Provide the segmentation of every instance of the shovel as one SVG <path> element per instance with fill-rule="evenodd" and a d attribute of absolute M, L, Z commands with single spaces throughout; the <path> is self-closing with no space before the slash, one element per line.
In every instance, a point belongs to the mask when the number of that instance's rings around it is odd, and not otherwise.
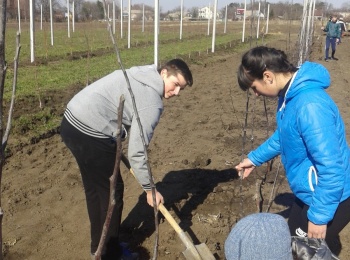
<path fill-rule="evenodd" d="M 194 245 L 193 243 L 186 234 L 180 227 L 175 220 L 161 202 L 158 207 L 158 208 L 165 218 L 170 224 L 176 232 L 186 248 L 186 250 L 182 252 L 183 254 L 187 260 L 215 260 L 215 258 L 205 243 L 201 243 L 200 245 Z M 127 158 L 126 158 L 124 154 L 122 154 L 121 159 L 125 165 L 130 171 L 134 176 L 134 173 Z"/>

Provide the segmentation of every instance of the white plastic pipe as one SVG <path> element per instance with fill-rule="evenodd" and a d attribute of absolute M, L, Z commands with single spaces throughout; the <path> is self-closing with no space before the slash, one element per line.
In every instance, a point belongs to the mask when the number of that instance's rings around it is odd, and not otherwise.
<path fill-rule="evenodd" d="M 259 38 L 259 34 L 260 20 L 261 5 L 261 3 L 259 0 L 258 15 L 257 30 L 257 40 Z"/>
<path fill-rule="evenodd" d="M 180 3 L 181 8 L 181 12 L 179 13 L 181 13 L 180 18 L 180 40 L 182 40 L 182 35 L 183 29 L 182 31 L 183 27 L 183 0 L 181 0 L 181 5 Z"/>
<path fill-rule="evenodd" d="M 216 18 L 217 14 L 216 16 L 217 10 L 217 0 L 214 0 L 214 5 L 213 20 L 213 25 L 212 40 L 212 50 L 211 50 L 213 54 L 215 51 L 215 44 L 216 28 Z"/>
<path fill-rule="evenodd" d="M 21 18 L 20 5 L 20 1 L 19 0 L 17 1 L 18 7 L 18 32 L 21 33 Z"/>
<path fill-rule="evenodd" d="M 244 42 L 245 34 L 245 29 L 246 15 L 246 0 L 245 0 L 244 9 L 243 22 L 242 37 L 242 42 Z"/>
<path fill-rule="evenodd" d="M 159 0 L 155 0 L 155 4 L 154 11 L 155 12 L 154 27 L 155 28 L 154 31 L 154 63 L 158 68 L 158 43 L 159 25 Z"/>
<path fill-rule="evenodd" d="M 34 62 L 35 57 L 34 48 L 35 44 L 34 31 L 34 11 L 33 0 L 29 0 L 30 10 L 30 48 L 31 58 L 31 62 Z"/>
<path fill-rule="evenodd" d="M 121 27 L 120 30 L 121 34 L 121 38 L 123 38 L 123 0 L 120 0 L 121 11 L 120 18 L 120 23 Z"/>
<path fill-rule="evenodd" d="M 70 38 L 70 13 L 69 4 L 69 0 L 67 0 L 67 22 L 68 20 L 67 26 L 68 34 L 68 38 Z"/>
<path fill-rule="evenodd" d="M 50 23 L 51 39 L 51 44 L 53 47 L 54 43 L 54 37 L 53 22 L 53 11 L 52 4 L 52 0 L 50 0 Z"/>
<path fill-rule="evenodd" d="M 128 3 L 128 49 L 130 49 L 131 45 L 131 0 L 129 0 Z"/>

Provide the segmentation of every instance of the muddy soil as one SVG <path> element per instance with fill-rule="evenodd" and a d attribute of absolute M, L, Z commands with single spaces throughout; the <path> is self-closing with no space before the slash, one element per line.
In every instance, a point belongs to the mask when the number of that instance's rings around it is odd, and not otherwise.
<path fill-rule="evenodd" d="M 263 99 L 242 92 L 237 85 L 235 73 L 241 57 L 241 53 L 221 53 L 206 59 L 201 56 L 191 67 L 194 77 L 194 85 L 182 92 L 179 97 L 165 101 L 165 110 L 149 148 L 149 157 L 152 170 L 158 188 L 165 198 L 165 205 L 181 226 L 196 244 L 206 243 L 217 259 L 224 259 L 224 242 L 231 228 L 241 217 L 254 212 L 267 211 L 281 214 L 287 218 L 293 196 L 284 177 L 283 167 L 279 167 L 279 158 L 275 159 L 271 171 L 267 172 L 267 166 L 261 167 L 247 179 L 241 182 L 232 166 L 241 161 L 242 155 L 261 143 L 274 129 L 274 114 L 276 103 L 274 99 L 266 99 L 266 113 Z M 62 142 L 58 133 L 54 133 L 16 149 L 12 149 L 12 154 L 7 160 L 4 169 L 2 185 L 2 206 L 4 210 L 3 232 L 5 259 L 26 259 L 30 260 L 47 259 L 89 259 L 89 227 L 82 182 L 75 160 Z M 122 240 L 130 243 L 130 247 L 141 255 L 141 259 L 152 259 L 155 235 L 153 210 L 147 205 L 145 195 L 127 169 L 122 165 L 122 173 L 125 184 L 124 208 L 121 235 Z M 350 99 L 347 67 L 350 60 L 350 39 L 344 39 L 337 51 L 338 61 L 323 62 L 323 53 L 324 37 L 316 38 L 311 59 L 324 64 L 331 72 L 332 84 L 328 91 L 336 101 L 340 108 L 348 129 L 350 128 Z M 166 220 L 160 217 L 159 226 L 159 259 L 184 259 L 181 252 L 185 249 L 179 238 Z M 80 87 L 76 86 L 63 93 L 50 93 L 50 105 L 63 113 L 63 107 Z M 340 259 L 350 259 L 350 227 L 346 227 L 341 234 L 343 249 L 340 255 Z M 248 124 L 245 136 L 242 130 L 244 123 L 247 102 L 249 108 Z M 274 42 L 273 46 L 284 50 L 285 42 Z M 12 135 L 9 142 L 9 148 L 20 136 Z M 27 107 L 36 100 L 23 100 Z"/>

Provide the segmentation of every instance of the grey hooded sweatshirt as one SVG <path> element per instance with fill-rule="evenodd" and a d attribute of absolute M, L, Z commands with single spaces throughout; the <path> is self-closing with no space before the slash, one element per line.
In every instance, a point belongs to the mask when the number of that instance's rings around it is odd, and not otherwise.
<path fill-rule="evenodd" d="M 86 87 L 74 96 L 67 106 L 67 108 L 76 120 L 93 129 L 107 137 L 115 138 L 117 130 L 117 118 L 120 96 L 124 95 L 125 99 L 122 122 L 124 127 L 128 130 L 129 134 L 128 157 L 137 179 L 142 186 L 144 190 L 151 190 L 150 185 L 148 171 L 139 126 L 134 111 L 131 96 L 127 87 L 127 83 L 122 71 L 117 70 Z M 164 83 L 154 64 L 145 66 L 133 67 L 126 70 L 134 96 L 138 113 L 142 126 L 146 144 L 148 146 L 158 123 L 163 110 L 163 104 L 162 100 L 164 89 Z"/>

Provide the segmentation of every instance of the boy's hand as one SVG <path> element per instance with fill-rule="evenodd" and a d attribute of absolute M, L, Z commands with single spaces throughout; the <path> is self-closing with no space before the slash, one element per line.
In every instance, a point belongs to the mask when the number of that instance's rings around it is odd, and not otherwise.
<path fill-rule="evenodd" d="M 147 195 L 146 194 L 147 199 L 147 203 L 152 207 L 153 207 L 153 200 L 152 191 L 150 190 L 151 191 L 146 191 Z M 164 199 L 162 195 L 157 191 L 156 192 L 156 200 L 157 208 L 160 203 L 164 203 Z"/>

